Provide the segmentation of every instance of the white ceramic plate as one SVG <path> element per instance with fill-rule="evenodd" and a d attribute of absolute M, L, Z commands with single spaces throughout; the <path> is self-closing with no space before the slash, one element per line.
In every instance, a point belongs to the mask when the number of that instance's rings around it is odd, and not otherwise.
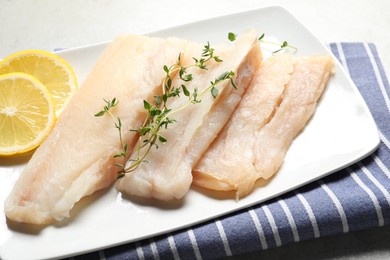
<path fill-rule="evenodd" d="M 376 149 L 379 143 L 379 139 L 376 126 L 366 105 L 352 82 L 336 61 L 335 72 L 311 122 L 293 143 L 288 153 L 284 164 L 276 176 L 266 185 L 258 188 L 248 196 L 237 202 L 233 200 L 213 195 L 197 188 L 192 188 L 184 200 L 173 203 L 162 203 L 154 201 L 130 201 L 122 198 L 114 188 L 99 192 L 81 201 L 72 211 L 72 216 L 69 220 L 41 229 L 25 225 L 12 226 L 7 225 L 2 206 L 0 208 L 0 259 L 33 259 L 56 258 L 78 254 L 141 239 L 188 226 L 267 200 L 336 171 L 366 156 Z M 291 14 L 281 7 L 269 7 L 220 17 L 152 33 L 153 36 L 177 36 L 204 43 L 209 41 L 213 44 L 227 41 L 228 32 L 240 33 L 248 28 L 255 28 L 261 33 L 279 42 L 286 40 L 299 49 L 296 55 L 331 54 L 329 50 Z M 73 66 L 81 83 L 106 45 L 103 43 L 60 52 L 58 54 L 67 59 Z M 0 205 L 2 204 L 24 166 L 27 159 L 20 158 L 15 160 L 0 159 Z M 269 54 L 268 46 L 264 53 Z"/>

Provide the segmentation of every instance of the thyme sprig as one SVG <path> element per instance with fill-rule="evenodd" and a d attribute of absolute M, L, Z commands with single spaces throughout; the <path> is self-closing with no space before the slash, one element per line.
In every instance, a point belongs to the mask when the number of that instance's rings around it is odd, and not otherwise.
<path fill-rule="evenodd" d="M 280 47 L 280 48 L 272 52 L 274 54 L 275 54 L 282 51 L 282 50 L 286 50 L 288 48 L 293 49 L 294 53 L 295 52 L 298 50 L 295 46 L 291 45 L 286 41 L 284 41 L 281 43 L 273 42 L 264 40 L 265 34 L 263 33 L 258 39 L 260 42 L 268 44 L 276 45 Z M 232 32 L 229 32 L 228 34 L 228 38 L 230 41 L 234 41 L 236 39 L 237 35 Z"/>
<path fill-rule="evenodd" d="M 207 63 L 213 60 L 218 63 L 223 61 L 220 57 L 215 55 L 215 50 L 211 47 L 209 42 L 206 43 L 199 58 L 193 58 L 194 63 L 189 65 L 182 65 L 181 58 L 182 54 L 180 53 L 176 63 L 170 66 L 164 65 L 165 76 L 162 82 L 162 95 L 154 96 L 153 103 L 143 99 L 143 106 L 147 113 L 147 116 L 141 127 L 129 130 L 139 134 L 139 140 L 133 152 L 135 158 L 126 159 L 129 153 L 127 144 L 123 143 L 122 130 L 122 123 L 119 117 L 115 117 L 111 111 L 118 104 L 118 100 L 114 97 L 111 101 L 103 100 L 106 104 L 101 111 L 94 116 L 102 116 L 108 113 L 114 121 L 115 127 L 118 131 L 120 143 L 120 151 L 114 155 L 114 158 L 122 158 L 124 163 L 115 163 L 119 167 L 118 178 L 122 177 L 127 173 L 132 172 L 138 168 L 142 163 L 147 162 L 146 157 L 153 147 L 158 149 L 160 144 L 165 144 L 168 140 L 160 132 L 161 129 L 166 129 L 177 121 L 173 116 L 191 105 L 201 103 L 201 97 L 210 92 L 213 98 L 216 98 L 218 94 L 218 85 L 224 81 L 229 80 L 233 87 L 237 88 L 233 81 L 234 71 L 226 71 L 209 83 L 211 84 L 201 92 L 196 87 L 191 90 L 185 85 L 193 79 L 193 74 L 188 72 L 188 69 L 195 67 L 203 70 L 207 70 Z M 188 98 L 187 102 L 177 109 L 171 109 L 168 105 L 168 100 L 175 97 L 180 97 L 181 93 Z M 173 85 L 174 79 L 178 79 L 178 86 Z M 127 167 L 127 162 L 131 162 Z"/>
<path fill-rule="evenodd" d="M 265 35 L 264 32 L 258 39 L 260 42 L 275 45 L 279 45 L 280 48 L 272 52 L 274 54 L 278 53 L 279 52 L 288 48 L 293 49 L 294 53 L 295 52 L 298 50 L 295 46 L 291 45 L 286 41 L 284 41 L 281 43 L 277 43 L 269 41 L 265 41 L 264 39 Z"/>
<path fill-rule="evenodd" d="M 289 44 L 287 41 L 283 41 L 282 43 L 278 43 L 264 40 L 265 35 L 264 33 L 259 37 L 259 41 L 263 43 L 271 44 L 275 45 L 279 45 L 280 48 L 275 51 L 271 52 L 274 54 L 279 52 L 283 50 L 285 50 L 289 48 L 293 50 L 295 53 L 298 49 L 294 46 Z"/>

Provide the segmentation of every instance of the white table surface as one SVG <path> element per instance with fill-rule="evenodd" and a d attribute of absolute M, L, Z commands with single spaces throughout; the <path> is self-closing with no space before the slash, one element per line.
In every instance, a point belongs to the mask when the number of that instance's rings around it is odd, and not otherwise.
<path fill-rule="evenodd" d="M 119 34 L 126 33 L 140 33 L 153 31 L 181 24 L 230 13 L 272 5 L 282 5 L 290 11 L 324 42 L 343 41 L 363 41 L 375 43 L 388 76 L 390 71 L 390 0 L 329 0 L 325 1 L 315 0 L 281 0 L 277 1 L 265 0 L 260 1 L 252 0 L 170 0 L 148 0 L 144 1 L 128 0 L 88 0 L 84 1 L 50 0 L 0 0 L 0 58 L 18 50 L 27 49 L 42 49 L 50 51 L 58 47 L 69 48 L 109 40 Z M 294 244 L 250 256 L 254 259 L 260 256 L 271 259 L 278 258 L 300 259 L 304 258 L 341 259 L 355 258 L 367 259 L 390 258 L 390 227 L 380 228 L 331 238 L 326 238 Z"/>
<path fill-rule="evenodd" d="M 340 41 L 363 41 L 374 42 L 377 46 L 386 70 L 390 72 L 390 0 L 329 0 L 325 1 L 317 0 L 239 0 L 154 0 L 137 1 L 133 0 L 76 0 L 72 1 L 62 0 L 0 0 L 1 5 L 0 12 L 0 57 L 21 49 L 32 48 L 51 50 L 58 47 L 64 47 L 69 48 L 109 40 L 117 35 L 125 32 L 138 33 L 152 31 L 219 15 L 251 9 L 269 5 L 282 5 L 288 9 L 294 14 L 321 39 L 325 42 Z"/>

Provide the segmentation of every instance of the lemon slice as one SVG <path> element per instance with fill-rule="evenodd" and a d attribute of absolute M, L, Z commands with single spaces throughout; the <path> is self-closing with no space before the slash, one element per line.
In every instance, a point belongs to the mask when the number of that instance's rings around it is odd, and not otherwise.
<path fill-rule="evenodd" d="M 77 90 L 77 81 L 73 70 L 69 64 L 62 58 L 52 53 L 40 50 L 25 50 L 10 55 L 0 62 L 0 75 L 3 74 L 13 72 L 21 72 L 29 74 L 38 79 L 48 90 L 52 98 L 57 118 L 65 106 L 74 92 Z"/>
<path fill-rule="evenodd" d="M 0 156 L 6 156 L 24 153 L 37 147 L 44 139 L 53 127 L 55 120 L 55 110 L 49 93 L 43 84 L 32 76 L 24 73 L 11 73 L 0 75 Z"/>

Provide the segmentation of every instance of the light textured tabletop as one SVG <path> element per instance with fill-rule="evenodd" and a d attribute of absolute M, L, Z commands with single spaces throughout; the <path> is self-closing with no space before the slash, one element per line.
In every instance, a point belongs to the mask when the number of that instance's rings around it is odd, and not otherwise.
<path fill-rule="evenodd" d="M 2 25 L 0 29 L 0 58 L 14 51 L 27 48 L 35 48 L 51 50 L 58 47 L 64 47 L 69 48 L 109 40 L 117 35 L 125 32 L 136 33 L 148 32 L 225 14 L 271 5 L 282 5 L 290 11 L 324 42 L 345 41 L 363 41 L 374 42 L 377 46 L 386 70 L 390 72 L 390 17 L 387 13 L 390 6 L 390 2 L 386 0 L 371 1 L 367 0 L 329 0 L 325 1 L 317 0 L 264 0 L 260 1 L 256 0 L 237 1 L 216 0 L 210 1 L 204 0 L 190 1 L 186 0 L 154 1 L 116 0 L 118 1 L 102 0 L 72 1 L 60 0 L 56 1 L 42 0 L 31 1 L 25 0 L 14 1 L 10 0 L 2 0 L 2 6 L 0 10 Z"/>
<path fill-rule="evenodd" d="M 109 40 L 121 33 L 140 33 L 153 31 L 181 24 L 221 15 L 275 4 L 282 5 L 295 15 L 300 20 L 325 43 L 338 41 L 362 41 L 375 43 L 387 74 L 390 72 L 390 17 L 388 13 L 390 6 L 390 1 L 386 0 L 369 1 L 365 0 L 348 0 L 340 1 L 332 0 L 322 1 L 318 0 L 282 1 L 260 1 L 252 0 L 242 1 L 224 0 L 212 1 L 208 0 L 184 1 L 174 0 L 170 1 L 100 0 L 74 1 L 58 0 L 59 1 L 43 0 L 30 1 L 26 0 L 2 0 L 0 11 L 1 22 L 0 31 L 0 58 L 22 49 L 39 49 L 52 50 L 59 47 L 68 48 Z M 376 229 L 357 232 L 335 237 L 328 237 L 289 245 L 281 248 L 273 249 L 253 255 L 253 259 L 260 257 L 272 259 L 278 258 L 301 259 L 340 259 L 357 258 L 366 259 L 390 258 L 390 226 Z"/>

